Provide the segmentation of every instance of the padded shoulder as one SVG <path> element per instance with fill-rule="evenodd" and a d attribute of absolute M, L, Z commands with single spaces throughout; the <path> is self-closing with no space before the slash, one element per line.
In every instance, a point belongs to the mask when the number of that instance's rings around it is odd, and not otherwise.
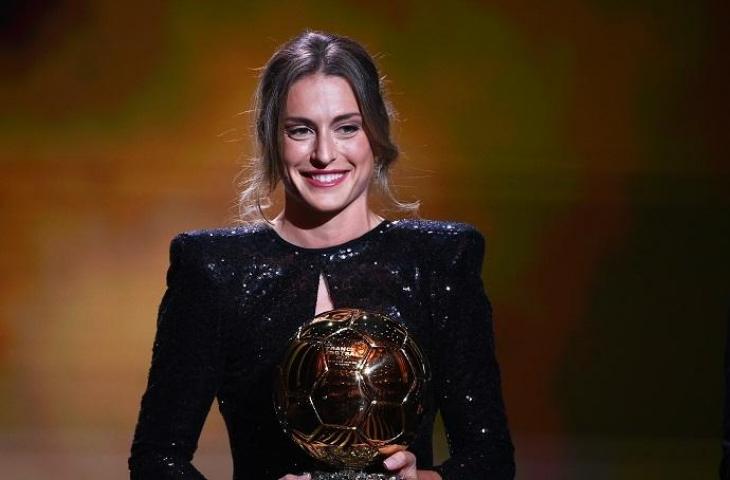
<path fill-rule="evenodd" d="M 224 254 L 231 249 L 236 249 L 238 254 L 242 254 L 247 245 L 252 246 L 254 242 L 266 235 L 266 227 L 261 223 L 225 228 L 194 230 L 181 233 L 175 236 L 171 243 L 171 253 L 175 253 L 176 250 L 185 253 L 199 252 L 204 255 L 213 255 Z"/>
<path fill-rule="evenodd" d="M 472 225 L 466 223 L 417 219 L 392 221 L 393 227 L 403 235 L 405 240 L 412 242 L 415 248 L 419 250 L 421 254 L 431 257 L 443 267 L 453 266 L 462 261 L 473 263 L 480 269 L 483 255 L 485 241 L 483 235 Z"/>
<path fill-rule="evenodd" d="M 261 222 L 251 224 L 226 228 L 206 229 L 186 231 L 177 235 L 174 240 L 180 239 L 185 242 L 190 241 L 204 244 L 207 243 L 217 243 L 224 242 L 231 239 L 252 238 L 262 234 L 266 230 L 266 226 Z"/>
<path fill-rule="evenodd" d="M 254 224 L 245 226 L 226 228 L 190 231 L 181 233 L 174 237 L 170 246 L 170 262 L 171 268 L 168 274 L 168 283 L 171 275 L 176 272 L 185 276 L 201 271 L 205 277 L 218 283 L 222 281 L 230 281 L 233 277 L 233 270 L 238 266 L 250 264 L 251 258 L 268 246 L 267 237 L 267 229 L 265 225 Z"/>

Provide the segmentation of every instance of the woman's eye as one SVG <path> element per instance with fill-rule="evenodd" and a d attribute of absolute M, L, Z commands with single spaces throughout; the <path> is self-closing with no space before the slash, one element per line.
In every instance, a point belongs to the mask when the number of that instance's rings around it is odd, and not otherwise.
<path fill-rule="evenodd" d="M 351 135 L 359 131 L 360 127 L 359 125 L 349 124 L 338 127 L 338 132 L 339 132 L 345 135 Z"/>
<path fill-rule="evenodd" d="M 288 135 L 292 138 L 298 139 L 300 138 L 304 138 L 309 135 L 313 131 L 307 127 L 291 127 L 286 130 Z"/>

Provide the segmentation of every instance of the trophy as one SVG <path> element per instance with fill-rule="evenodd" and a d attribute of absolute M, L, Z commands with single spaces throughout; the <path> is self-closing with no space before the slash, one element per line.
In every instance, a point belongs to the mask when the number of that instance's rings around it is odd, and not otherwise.
<path fill-rule="evenodd" d="M 338 309 L 320 314 L 296 332 L 277 371 L 274 396 L 276 414 L 285 433 L 312 457 L 328 465 L 334 472 L 312 472 L 312 480 L 395 480 L 396 475 L 376 472 L 386 456 L 406 447 L 414 439 L 423 416 L 431 374 L 427 360 L 413 339 L 402 325 L 383 315 L 356 309 Z"/>

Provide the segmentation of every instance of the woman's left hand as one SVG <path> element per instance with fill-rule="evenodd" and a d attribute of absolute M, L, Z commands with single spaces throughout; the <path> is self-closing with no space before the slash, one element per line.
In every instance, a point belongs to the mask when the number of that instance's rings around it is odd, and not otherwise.
<path fill-rule="evenodd" d="M 391 472 L 397 473 L 399 479 L 404 480 L 441 480 L 441 476 L 437 472 L 428 470 L 417 470 L 417 461 L 414 454 L 406 450 L 400 450 L 387 457 L 384 461 L 384 465 L 387 470 Z M 382 454 L 386 452 L 381 450 Z"/>
<path fill-rule="evenodd" d="M 385 459 L 383 463 L 387 470 L 397 473 L 400 480 L 418 480 L 417 462 L 414 454 L 406 450 L 401 450 L 391 455 Z"/>
<path fill-rule="evenodd" d="M 306 473 L 302 475 L 300 475 L 288 474 L 283 477 L 282 477 L 278 480 L 311 480 L 311 474 L 307 473 Z"/>

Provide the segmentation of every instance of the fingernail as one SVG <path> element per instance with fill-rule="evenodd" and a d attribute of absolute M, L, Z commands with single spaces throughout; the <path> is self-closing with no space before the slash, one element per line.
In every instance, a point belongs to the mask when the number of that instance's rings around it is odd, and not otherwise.
<path fill-rule="evenodd" d="M 390 458 L 388 458 L 383 461 L 384 466 L 389 470 L 394 468 L 395 467 L 395 463 L 394 459 Z"/>

